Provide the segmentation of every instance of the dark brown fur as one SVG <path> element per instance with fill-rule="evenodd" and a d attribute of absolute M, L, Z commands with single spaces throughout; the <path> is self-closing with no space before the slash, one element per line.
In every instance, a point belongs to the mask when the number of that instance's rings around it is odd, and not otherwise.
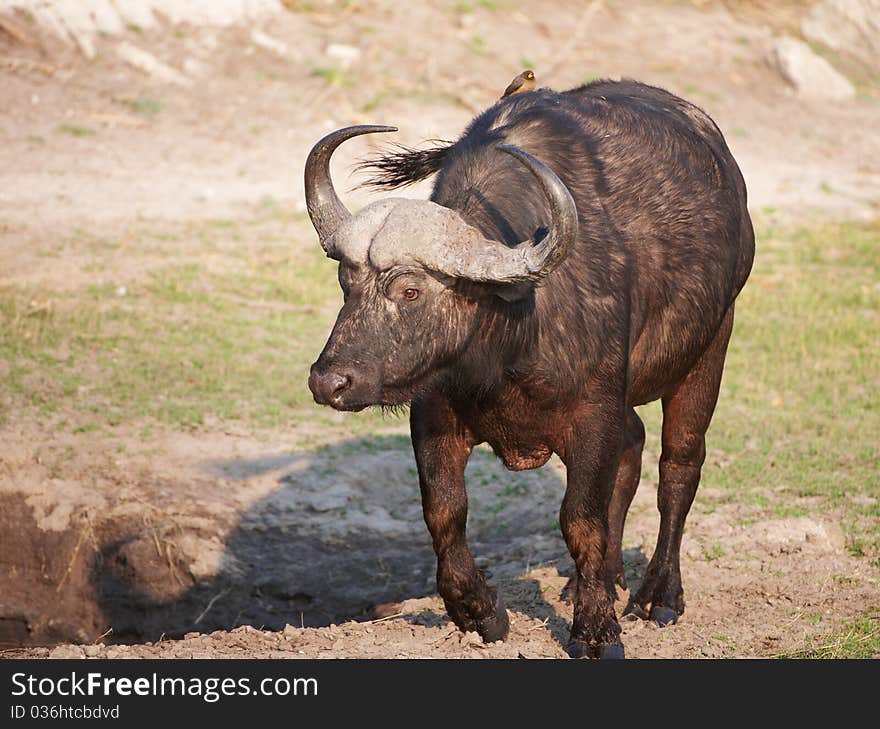
<path fill-rule="evenodd" d="M 580 240 L 567 259 L 539 285 L 497 286 L 451 280 L 423 271 L 377 271 L 342 263 L 339 273 L 347 301 L 312 377 L 344 371 L 350 385 L 340 409 L 411 402 L 411 426 L 426 519 L 438 557 L 438 588 L 455 623 L 492 641 L 506 636 L 508 617 L 475 565 L 464 536 L 468 507 L 463 473 L 472 447 L 486 441 L 510 469 L 537 468 L 556 452 L 567 466 L 568 482 L 559 521 L 577 569 L 573 587 L 574 615 L 569 652 L 573 655 L 622 656 L 613 601 L 614 582 L 624 585 L 621 557 L 622 524 L 639 480 L 644 429 L 633 407 L 661 398 L 664 414 L 658 505 L 661 515 L 658 544 L 644 580 L 627 609 L 665 625 L 684 611 L 678 555 L 685 519 L 696 490 L 705 453 L 704 438 L 716 401 L 736 297 L 749 274 L 755 247 L 744 182 L 718 128 L 702 110 L 662 90 L 632 82 L 599 81 L 561 94 L 544 89 L 503 99 L 475 119 L 456 143 L 425 152 L 397 153 L 373 164 L 376 186 L 395 187 L 437 173 L 432 200 L 457 211 L 487 237 L 513 244 L 537 235 L 548 220 L 547 204 L 523 166 L 494 148 L 501 141 L 521 147 L 552 168 L 569 189 L 578 206 Z M 387 285 L 402 276 L 425 293 L 417 304 L 388 306 Z"/>

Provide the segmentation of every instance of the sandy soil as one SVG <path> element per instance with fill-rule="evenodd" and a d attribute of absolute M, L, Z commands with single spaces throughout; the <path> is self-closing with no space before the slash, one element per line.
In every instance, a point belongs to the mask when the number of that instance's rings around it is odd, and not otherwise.
<path fill-rule="evenodd" d="M 377 439 L 344 441 L 316 450 L 297 451 L 295 434 L 272 434 L 292 447 L 274 448 L 261 438 L 231 433 L 168 433 L 151 441 L 152 452 L 114 459 L 95 457 L 114 450 L 96 436 L 75 438 L 77 455 L 66 462 L 64 480 L 49 478 L 54 456 L 67 450 L 67 442 L 41 448 L 41 465 L 34 462 L 33 427 L 19 437 L 3 432 L 4 460 L 16 475 L 18 492 L 3 481 L 4 513 L 18 513 L 18 529 L 38 536 L 65 535 L 68 541 L 41 553 L 47 578 L 40 617 L 62 634 L 71 612 L 56 584 L 81 587 L 77 600 L 90 593 L 98 609 L 80 614 L 78 641 L 90 645 L 14 650 L 5 655 L 119 657 L 201 656 L 328 657 L 561 657 L 572 611 L 561 595 L 571 567 L 554 521 L 564 483 L 561 463 L 511 478 L 489 452 L 476 452 L 468 471 L 472 499 L 471 543 L 478 561 L 498 586 L 511 614 L 511 638 L 504 644 L 484 645 L 476 634 L 461 635 L 447 619 L 433 584 L 433 559 L 422 523 L 407 438 L 393 431 Z M 750 522 L 758 508 L 717 502 L 721 495 L 707 486 L 691 515 L 682 553 L 688 609 L 680 624 L 662 630 L 641 621 L 623 622 L 627 654 L 638 657 L 676 657 L 772 655 L 801 647 L 805 640 L 862 611 L 877 596 L 877 575 L 866 562 L 848 556 L 839 524 L 821 515 Z M 625 561 L 631 586 L 636 586 L 654 544 L 656 481 L 649 477 L 639 491 L 628 522 Z M 101 640 L 135 641 L 133 645 L 94 644 L 109 623 L 115 629 Z M 96 556 L 103 566 L 99 580 L 90 579 Z M 15 500 L 23 497 L 29 508 L 15 511 Z M 164 639 L 163 633 L 186 636 L 181 640 Z"/>
<path fill-rule="evenodd" d="M 0 283 L 27 281 L 51 288 L 79 285 L 91 275 L 87 251 L 57 247 L 58 234 L 85 222 L 117 232 L 144 218 L 181 221 L 212 217 L 235 218 L 268 197 L 301 211 L 301 169 L 307 149 L 324 131 L 353 122 L 395 123 L 404 142 L 454 137 L 475 111 L 490 104 L 526 59 L 534 59 L 542 82 L 562 89 L 594 76 L 632 76 L 668 87 L 704 105 L 724 130 L 748 181 L 752 205 L 795 219 L 820 216 L 861 217 L 875 214 L 880 196 L 880 139 L 876 134 L 877 98 L 870 93 L 836 105 L 798 100 L 765 62 L 774 27 L 763 16 L 732 16 L 722 8 L 654 3 L 600 5 L 525 3 L 519 9 L 451 15 L 444 4 L 353 3 L 340 22 L 324 12 L 285 15 L 264 30 L 291 45 L 286 59 L 252 45 L 247 29 L 131 32 L 129 38 L 192 77 L 188 89 L 161 84 L 118 62 L 107 38 L 91 63 L 35 34 L 33 47 L 0 38 L 0 55 L 20 61 L 0 67 Z M 564 483 L 561 464 L 512 477 L 486 452 L 477 453 L 471 466 L 471 543 L 480 565 L 490 573 L 511 613 L 511 640 L 491 646 L 453 629 L 435 592 L 432 554 L 421 518 L 413 461 L 403 425 L 394 421 L 371 442 L 349 438 L 343 424 L 320 432 L 306 423 L 266 433 L 218 422 L 184 433 L 154 427 L 145 437 L 139 425 L 120 426 L 114 434 L 62 433 L 24 415 L 0 432 L 0 511 L 19 538 L 4 547 L 6 564 L 18 569 L 28 589 L 6 590 L 1 628 L 7 656 L 178 657 L 561 657 L 572 609 L 560 596 L 570 566 L 555 521 Z M 751 523 L 749 506 L 720 503 L 705 486 L 688 524 L 682 558 L 688 609 L 680 624 L 662 630 L 640 620 L 622 624 L 629 657 L 775 656 L 861 612 L 877 594 L 877 573 L 847 553 L 839 524 L 826 514 Z M 656 538 L 656 460 L 646 456 L 646 474 L 627 525 L 626 562 L 631 583 L 636 586 Z M 355 45 L 363 54 L 337 87 L 310 70 L 333 65 L 327 42 Z M 144 96 L 161 100 L 161 113 L 146 116 L 131 105 Z M 338 179 L 367 146 L 339 154 Z M 17 648 L 22 640 L 59 646 Z M 366 193 L 354 192 L 353 206 L 368 199 Z"/>
<path fill-rule="evenodd" d="M 516 498 L 503 499 L 511 480 L 489 452 L 476 453 L 469 471 L 472 498 L 471 543 L 480 565 L 493 577 L 511 613 L 511 640 L 486 646 L 475 634 L 461 635 L 447 619 L 433 584 L 433 559 L 419 516 L 418 492 L 412 477 L 412 459 L 404 437 L 390 433 L 365 451 L 365 441 L 341 442 L 313 452 L 274 448 L 248 435 L 171 432 L 151 444 L 162 457 L 159 467 L 152 456 L 98 462 L 94 454 L 111 450 L 81 437 L 63 481 L 48 479 L 21 438 L 19 462 L 9 458 L 10 433 L 4 433 L 5 457 L 20 479 L 42 484 L 25 498 L 37 527 L 44 533 L 71 535 L 55 563 L 49 558 L 43 618 L 51 624 L 66 592 L 54 590 L 57 582 L 85 587 L 95 559 L 88 552 L 103 545 L 101 578 L 90 585 L 103 614 L 81 616 L 79 641 L 92 645 L 16 650 L 6 655 L 121 657 L 287 656 L 292 657 L 561 657 L 572 610 L 560 596 L 571 568 L 554 522 L 563 485 L 562 464 L 516 476 Z M 801 647 L 805 640 L 862 611 L 877 596 L 877 575 L 866 562 L 848 556 L 839 524 L 821 515 L 749 522 L 757 508 L 725 503 L 692 512 L 682 553 L 688 608 L 680 624 L 661 630 L 643 621 L 623 622 L 627 654 L 638 657 L 679 657 L 772 655 Z M 625 559 L 629 581 L 635 587 L 654 544 L 656 483 L 650 478 L 641 487 L 628 522 Z M 103 640 L 137 641 L 132 645 L 93 644 L 109 622 L 115 630 Z M 700 498 L 715 505 L 720 495 L 705 486 Z M 85 528 L 77 515 L 86 513 L 98 524 Z M 43 468 L 51 468 L 51 451 L 42 450 Z M 183 640 L 159 640 L 165 632 L 184 636 Z M 5 492 L 5 512 L 11 511 L 13 494 Z M 90 617 L 93 634 L 84 631 Z"/>

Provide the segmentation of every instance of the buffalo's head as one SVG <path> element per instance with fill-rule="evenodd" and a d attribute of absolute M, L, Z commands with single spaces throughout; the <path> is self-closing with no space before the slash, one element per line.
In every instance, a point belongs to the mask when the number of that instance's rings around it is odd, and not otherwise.
<path fill-rule="evenodd" d="M 331 153 L 345 140 L 366 133 L 397 131 L 391 126 L 353 126 L 331 133 L 314 146 L 305 166 L 305 188 L 308 211 L 326 255 L 339 261 L 339 278 L 345 301 L 325 348 L 311 369 L 309 386 L 317 402 L 342 410 L 359 410 L 371 405 L 397 405 L 409 403 L 416 392 L 459 358 L 477 333 L 481 303 L 489 297 L 511 299 L 556 268 L 565 259 L 579 233 L 576 206 L 567 188 L 546 165 L 519 148 L 500 144 L 497 148 L 519 160 L 534 175 L 549 203 L 550 217 L 545 233 L 537 242 L 531 239 L 513 247 L 486 238 L 455 211 L 430 201 L 392 198 L 379 201 L 352 215 L 337 196 L 328 170 Z"/>

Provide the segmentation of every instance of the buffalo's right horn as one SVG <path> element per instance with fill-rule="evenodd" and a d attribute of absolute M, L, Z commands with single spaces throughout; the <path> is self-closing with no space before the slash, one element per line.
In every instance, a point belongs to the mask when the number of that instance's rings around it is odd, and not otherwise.
<path fill-rule="evenodd" d="M 517 249 L 523 254 L 517 276 L 538 281 L 557 268 L 562 261 L 568 256 L 578 237 L 579 224 L 576 204 L 566 186 L 549 167 L 540 160 L 516 146 L 499 143 L 495 148 L 512 156 L 525 166 L 537 181 L 549 203 L 551 218 L 548 231 L 542 239 L 534 245 L 525 240 Z"/>
<path fill-rule="evenodd" d="M 316 143 L 309 154 L 306 162 L 304 176 L 306 205 L 311 221 L 318 234 L 322 248 L 329 257 L 334 257 L 329 240 L 341 223 L 351 215 L 336 193 L 330 176 L 329 165 L 332 154 L 339 145 L 352 137 L 372 133 L 397 131 L 397 127 L 374 125 L 358 125 L 340 129 L 329 134 Z"/>
<path fill-rule="evenodd" d="M 528 169 L 537 182 L 549 205 L 550 218 L 545 235 L 535 243 L 530 237 L 512 248 L 502 242 L 485 238 L 479 230 L 459 217 L 456 212 L 445 209 L 433 219 L 428 214 L 422 215 L 423 227 L 432 233 L 420 239 L 410 234 L 405 243 L 398 244 L 398 250 L 404 250 L 403 245 L 408 245 L 407 252 L 425 266 L 450 275 L 476 281 L 506 283 L 537 282 L 551 273 L 566 259 L 578 239 L 579 225 L 576 203 L 565 185 L 547 165 L 521 148 L 512 145 L 500 144 L 495 148 L 512 156 Z M 447 242 L 446 246 L 437 246 L 436 241 L 445 238 Z"/>

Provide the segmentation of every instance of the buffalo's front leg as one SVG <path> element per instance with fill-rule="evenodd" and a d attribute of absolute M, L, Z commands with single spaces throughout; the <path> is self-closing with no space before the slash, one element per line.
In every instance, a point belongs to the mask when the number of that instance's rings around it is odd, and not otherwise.
<path fill-rule="evenodd" d="M 567 650 L 572 657 L 622 658 L 624 654 L 620 636 L 620 627 L 615 615 L 613 599 L 606 580 L 605 556 L 608 539 L 608 511 L 623 440 L 623 408 L 615 405 L 595 406 L 592 413 L 575 427 L 564 457 L 567 469 L 567 487 L 560 514 L 560 523 L 567 545 L 575 563 L 576 570 L 573 597 L 574 610 L 571 635 Z"/>
<path fill-rule="evenodd" d="M 509 628 L 508 616 L 494 589 L 489 587 L 483 575 L 477 568 L 466 541 L 467 501 L 464 472 L 474 442 L 442 396 L 433 394 L 413 404 L 411 410 L 411 431 L 419 475 L 424 517 L 431 536 L 438 561 L 437 578 L 438 590 L 453 621 L 462 631 L 476 631 L 487 642 L 506 639 Z"/>

